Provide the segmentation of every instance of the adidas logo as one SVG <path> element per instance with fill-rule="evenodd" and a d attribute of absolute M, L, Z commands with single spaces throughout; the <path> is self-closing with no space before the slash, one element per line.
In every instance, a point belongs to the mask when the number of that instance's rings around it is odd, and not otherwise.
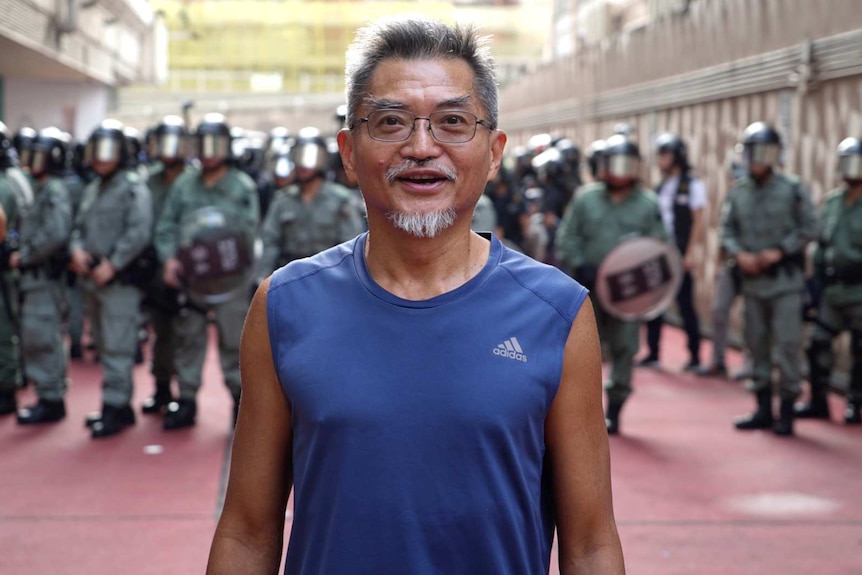
<path fill-rule="evenodd" d="M 500 344 L 492 350 L 493 354 L 498 356 L 516 360 L 526 363 L 527 361 L 527 357 L 524 353 L 518 341 L 515 337 L 512 337 Z"/>

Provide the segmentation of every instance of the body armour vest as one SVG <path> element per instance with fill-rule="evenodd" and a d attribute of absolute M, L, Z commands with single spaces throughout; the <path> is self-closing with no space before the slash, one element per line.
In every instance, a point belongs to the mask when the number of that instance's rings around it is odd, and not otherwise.
<path fill-rule="evenodd" d="M 510 250 L 493 237 L 488 261 L 479 274 L 455 290 L 425 301 L 403 300 L 382 289 L 368 274 L 363 253 L 366 233 L 310 258 L 297 260 L 274 272 L 269 289 L 267 311 L 273 361 L 291 411 L 294 495 L 295 506 L 285 569 L 285 575 L 320 575 L 338 573 L 465 574 L 522 575 L 548 573 L 554 526 L 545 457 L 544 422 L 561 380 L 565 339 L 588 291 L 560 271 Z"/>

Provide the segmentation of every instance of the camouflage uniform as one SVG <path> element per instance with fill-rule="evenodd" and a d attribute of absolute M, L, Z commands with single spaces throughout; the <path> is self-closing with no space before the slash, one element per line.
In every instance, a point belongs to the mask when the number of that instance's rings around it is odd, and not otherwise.
<path fill-rule="evenodd" d="M 257 278 L 266 277 L 279 267 L 295 259 L 307 257 L 353 238 L 361 232 L 362 226 L 359 214 L 354 204 L 350 190 L 334 182 L 323 182 L 310 201 L 303 200 L 299 186 L 292 185 L 278 192 L 271 205 L 261 229 L 261 237 L 263 244 L 263 253 L 259 263 Z"/>
<path fill-rule="evenodd" d="M 556 246 L 558 258 L 573 270 L 575 278 L 589 289 L 593 289 L 596 271 L 608 253 L 623 240 L 631 237 L 646 236 L 667 240 L 667 233 L 662 221 L 656 196 L 651 190 L 636 187 L 620 200 L 615 202 L 604 183 L 590 183 L 579 189 L 567 209 L 557 231 Z M 607 346 L 611 361 L 611 375 L 605 386 L 609 401 L 620 404 L 631 394 L 632 364 L 639 347 L 639 322 L 619 320 L 596 304 L 596 317 L 602 342 Z"/>

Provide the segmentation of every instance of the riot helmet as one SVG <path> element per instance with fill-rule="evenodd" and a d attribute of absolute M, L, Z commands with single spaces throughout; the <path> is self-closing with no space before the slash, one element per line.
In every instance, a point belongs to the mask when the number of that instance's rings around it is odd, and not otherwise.
<path fill-rule="evenodd" d="M 849 137 L 841 141 L 837 149 L 838 155 L 838 173 L 845 181 L 862 182 L 862 140 L 854 137 Z"/>
<path fill-rule="evenodd" d="M 754 165 L 773 167 L 779 163 L 782 146 L 780 135 L 772 126 L 763 122 L 756 122 L 751 124 L 745 129 L 742 140 L 743 148 L 743 161 L 750 167 Z"/>
<path fill-rule="evenodd" d="M 658 135 L 655 140 L 655 151 L 657 155 L 668 154 L 672 154 L 673 160 L 673 165 L 685 170 L 689 168 L 687 153 L 687 147 L 684 141 L 676 134 L 670 132 L 666 132 Z"/>
<path fill-rule="evenodd" d="M 561 150 L 555 147 L 550 147 L 532 158 L 531 165 L 540 179 L 546 182 L 557 178 L 563 173 L 563 158 Z"/>
<path fill-rule="evenodd" d="M 269 169 L 276 184 L 279 189 L 291 183 L 295 175 L 295 165 L 291 157 L 290 148 L 289 144 L 285 142 L 280 148 L 272 153 L 269 160 Z"/>
<path fill-rule="evenodd" d="M 554 147 L 560 151 L 564 168 L 577 172 L 581 158 L 581 151 L 571 139 L 567 138 L 562 138 L 555 143 Z"/>
<path fill-rule="evenodd" d="M 316 127 L 306 127 L 299 131 L 293 145 L 290 149 L 290 156 L 296 168 L 298 177 L 302 181 L 308 181 L 313 179 L 318 175 L 325 176 L 329 163 L 329 155 L 326 142 Z"/>
<path fill-rule="evenodd" d="M 289 129 L 283 126 L 278 126 L 273 128 L 269 132 L 266 147 L 267 156 L 270 157 L 281 152 L 284 145 L 289 144 L 291 136 Z"/>
<path fill-rule="evenodd" d="M 547 133 L 540 133 L 532 136 L 528 139 L 527 146 L 528 149 L 534 156 L 542 152 L 553 144 L 553 137 Z"/>
<path fill-rule="evenodd" d="M 602 154 L 607 173 L 607 178 L 619 185 L 625 185 L 638 179 L 640 174 L 641 158 L 637 144 L 621 134 L 615 134 L 607 139 Z"/>
<path fill-rule="evenodd" d="M 7 127 L 1 120 L 0 123 L 0 170 L 4 170 L 15 165 L 17 158 Z"/>
<path fill-rule="evenodd" d="M 232 139 L 231 131 L 224 116 L 219 113 L 207 113 L 198 126 L 195 135 L 197 147 L 197 155 L 203 164 L 220 165 L 231 159 L 232 155 L 232 149 L 231 145 Z"/>
<path fill-rule="evenodd" d="M 105 176 L 117 169 L 126 165 L 129 160 L 129 150 L 124 132 L 125 126 L 119 121 L 112 119 L 105 119 L 95 128 L 90 137 L 88 144 L 89 149 L 86 158 L 100 175 Z M 105 170 L 104 165 L 113 164 L 110 170 Z"/>
<path fill-rule="evenodd" d="M 235 128 L 232 132 L 236 144 L 232 146 L 233 152 L 233 157 L 237 166 L 254 180 L 257 180 L 265 165 L 265 151 L 264 144 L 265 138 L 263 134 L 259 132 L 239 130 Z M 238 138 L 236 134 L 240 134 Z"/>
<path fill-rule="evenodd" d="M 38 178 L 44 175 L 64 176 L 69 165 L 70 137 L 56 127 L 49 127 L 40 131 L 31 144 L 32 153 L 29 166 L 31 175 Z"/>
<path fill-rule="evenodd" d="M 184 121 L 181 117 L 174 115 L 168 115 L 153 129 L 152 142 L 152 149 L 153 157 L 159 159 L 166 164 L 173 164 L 186 158 L 188 134 Z"/>
<path fill-rule="evenodd" d="M 334 118 L 337 124 L 339 129 L 345 128 L 348 113 L 348 109 L 347 104 L 341 104 L 337 106 Z"/>
<path fill-rule="evenodd" d="M 29 168 L 32 142 L 35 140 L 38 135 L 37 131 L 30 127 L 26 126 L 21 128 L 13 135 L 13 145 L 16 151 L 22 166 Z"/>
<path fill-rule="evenodd" d="M 127 160 L 124 167 L 135 168 L 145 162 L 145 147 L 144 142 L 139 131 L 135 128 L 126 126 L 123 130 L 124 145 L 127 151 Z"/>
<path fill-rule="evenodd" d="M 603 156 L 606 145 L 605 140 L 594 140 L 587 149 L 586 154 L 587 163 L 589 167 L 591 175 L 595 181 L 599 181 L 604 180 L 606 175 L 606 167 Z"/>

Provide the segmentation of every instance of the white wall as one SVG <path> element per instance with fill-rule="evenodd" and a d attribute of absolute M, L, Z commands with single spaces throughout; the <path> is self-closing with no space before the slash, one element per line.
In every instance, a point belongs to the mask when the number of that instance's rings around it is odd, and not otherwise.
<path fill-rule="evenodd" d="M 101 84 L 34 80 L 14 77 L 5 77 L 3 85 L 4 89 L 4 121 L 11 131 L 27 125 L 38 130 L 50 126 L 55 126 L 69 132 L 78 140 L 85 140 L 97 124 L 106 117 L 109 103 L 111 89 Z"/>

